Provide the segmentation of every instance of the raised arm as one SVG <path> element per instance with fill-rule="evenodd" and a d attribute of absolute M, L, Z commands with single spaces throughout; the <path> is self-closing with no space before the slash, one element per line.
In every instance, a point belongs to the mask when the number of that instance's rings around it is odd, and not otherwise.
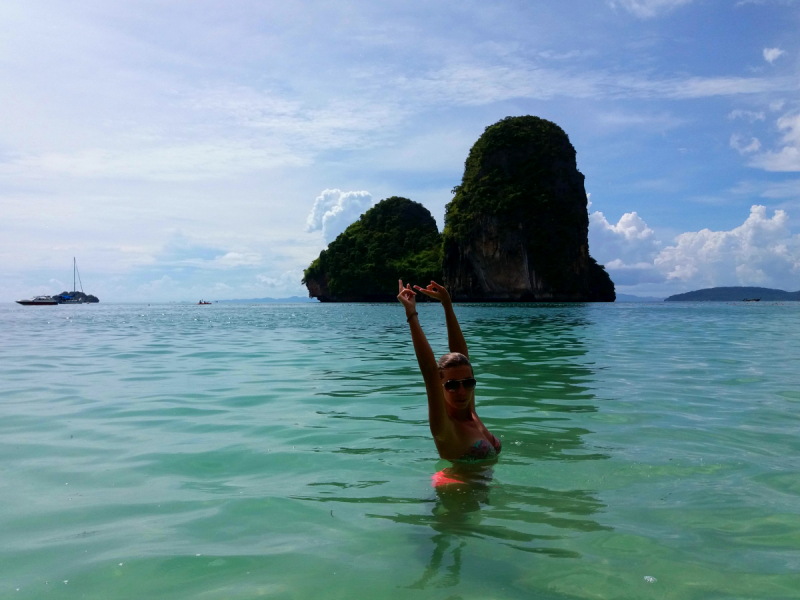
<path fill-rule="evenodd" d="M 443 388 L 439 377 L 437 361 L 428 341 L 420 325 L 416 308 L 416 295 L 409 285 L 405 287 L 400 279 L 398 299 L 404 306 L 411 333 L 412 342 L 425 385 L 428 399 L 429 417 L 431 432 L 436 437 L 444 434 L 450 423 L 446 410 Z"/>
<path fill-rule="evenodd" d="M 430 297 L 438 300 L 442 303 L 445 313 L 448 336 L 449 352 L 458 352 L 468 357 L 468 350 L 466 342 L 454 312 L 451 299 L 446 289 L 438 283 L 432 281 L 426 289 L 419 286 L 413 286 L 419 291 Z"/>

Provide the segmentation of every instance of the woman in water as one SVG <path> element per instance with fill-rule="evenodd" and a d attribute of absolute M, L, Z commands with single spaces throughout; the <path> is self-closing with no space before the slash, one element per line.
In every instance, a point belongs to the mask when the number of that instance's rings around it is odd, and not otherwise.
<path fill-rule="evenodd" d="M 427 391 L 430 427 L 440 458 L 453 461 L 469 461 L 494 459 L 501 450 L 500 440 L 490 433 L 476 415 L 474 393 L 476 382 L 468 356 L 467 346 L 454 312 L 449 294 L 444 287 L 432 281 L 427 288 L 413 286 L 417 291 L 441 302 L 445 311 L 450 352 L 437 361 L 420 325 L 416 308 L 416 292 L 400 280 L 398 299 L 405 308 L 415 351 Z"/>

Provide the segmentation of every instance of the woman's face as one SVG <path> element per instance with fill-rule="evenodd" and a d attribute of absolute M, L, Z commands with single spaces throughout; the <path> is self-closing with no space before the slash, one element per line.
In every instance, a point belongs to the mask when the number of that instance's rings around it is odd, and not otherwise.
<path fill-rule="evenodd" d="M 463 409 L 468 407 L 474 398 L 474 389 L 470 390 L 466 390 L 463 384 L 456 389 L 452 391 L 444 389 L 445 401 L 452 407 L 458 409 Z M 474 377 L 471 366 L 466 365 L 444 369 L 440 374 L 441 380 L 443 385 L 449 380 L 462 380 Z"/>

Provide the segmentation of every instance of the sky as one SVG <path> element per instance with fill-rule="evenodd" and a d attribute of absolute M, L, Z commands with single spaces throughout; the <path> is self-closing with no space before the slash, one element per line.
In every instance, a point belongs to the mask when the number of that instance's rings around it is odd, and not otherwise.
<path fill-rule="evenodd" d="M 76 256 L 85 291 L 105 301 L 185 301 L 306 295 L 301 272 L 339 232 L 377 201 L 397 194 L 424 204 L 443 228 L 445 207 L 461 178 L 468 151 L 486 127 L 507 116 L 536 115 L 561 125 L 573 143 L 589 197 L 590 253 L 608 269 L 619 293 L 658 297 L 717 285 L 751 285 L 800 290 L 800 0 L 639 0 L 503 1 L 256 1 L 2 0 L 0 16 L 0 302 L 69 290 Z"/>

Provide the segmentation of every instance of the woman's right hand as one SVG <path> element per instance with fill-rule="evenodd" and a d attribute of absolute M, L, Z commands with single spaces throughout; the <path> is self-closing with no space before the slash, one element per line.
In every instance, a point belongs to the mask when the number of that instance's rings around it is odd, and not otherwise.
<path fill-rule="evenodd" d="M 415 285 L 415 289 L 424 294 L 439 301 L 444 305 L 451 303 L 451 299 L 449 294 L 443 286 L 433 281 L 432 280 L 426 289 Z"/>
<path fill-rule="evenodd" d="M 404 287 L 402 280 L 400 278 L 399 283 L 399 293 L 397 297 L 400 302 L 405 308 L 406 312 L 409 316 L 415 312 L 416 294 L 411 288 L 410 284 Z"/>

